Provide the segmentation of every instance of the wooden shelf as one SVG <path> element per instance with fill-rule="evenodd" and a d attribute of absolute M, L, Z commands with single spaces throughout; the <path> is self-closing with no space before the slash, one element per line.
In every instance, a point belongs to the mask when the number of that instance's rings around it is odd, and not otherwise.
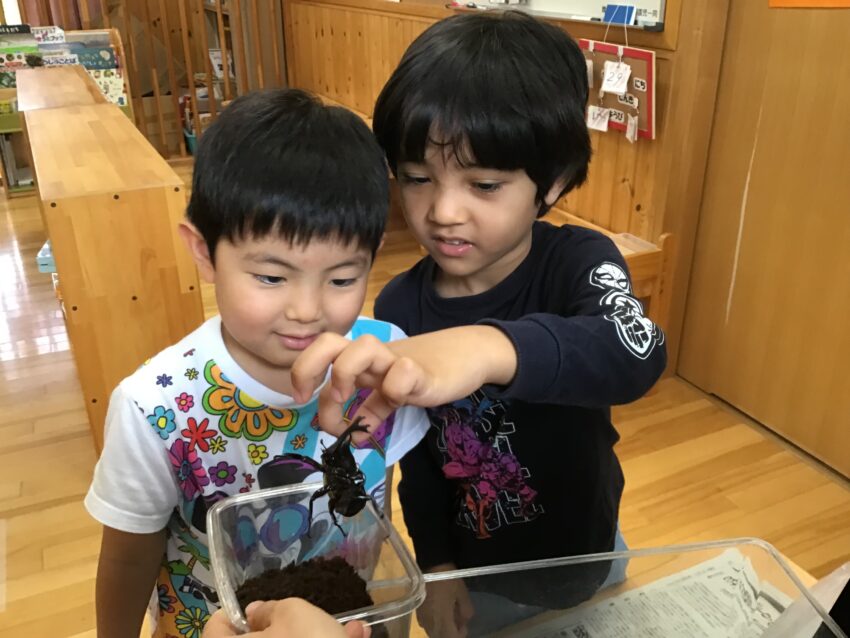
<path fill-rule="evenodd" d="M 18 108 L 20 112 L 69 106 L 101 104 L 107 103 L 107 99 L 82 66 L 76 64 L 72 65 L 45 67 L 19 70 L 16 75 L 17 86 Z"/>
<path fill-rule="evenodd" d="M 111 103 L 65 107 L 58 118 L 59 109 L 39 110 L 26 112 L 25 119 L 36 172 L 38 176 L 42 199 L 85 196 L 101 193 L 113 193 L 162 186 L 183 187 L 182 181 L 119 108 Z"/>
<path fill-rule="evenodd" d="M 186 191 L 183 181 L 117 106 L 107 103 L 34 110 L 24 113 L 25 132 L 29 140 L 41 209 L 61 283 L 67 325 L 96 448 L 102 449 L 103 425 L 111 391 L 143 361 L 184 336 L 204 321 L 197 269 L 175 233 L 186 207 Z"/>

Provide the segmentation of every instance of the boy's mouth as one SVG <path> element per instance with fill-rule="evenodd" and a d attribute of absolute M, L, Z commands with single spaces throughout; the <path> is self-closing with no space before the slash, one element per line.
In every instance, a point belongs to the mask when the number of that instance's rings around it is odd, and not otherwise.
<path fill-rule="evenodd" d="M 438 251 L 445 256 L 450 257 L 460 257 L 467 253 L 474 245 L 469 242 L 461 238 L 434 236 L 435 245 Z"/>
<path fill-rule="evenodd" d="M 318 333 L 309 335 L 285 335 L 276 333 L 285 347 L 290 350 L 301 351 L 305 349 L 315 341 L 319 335 Z"/>

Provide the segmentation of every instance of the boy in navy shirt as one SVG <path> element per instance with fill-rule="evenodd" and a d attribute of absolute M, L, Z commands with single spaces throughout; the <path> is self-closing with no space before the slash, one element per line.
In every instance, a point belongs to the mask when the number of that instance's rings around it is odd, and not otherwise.
<path fill-rule="evenodd" d="M 411 45 L 377 100 L 373 129 L 399 182 L 407 224 L 429 255 L 389 283 L 375 303 L 375 317 L 397 324 L 412 338 L 385 345 L 368 338 L 350 343 L 335 335 L 324 336 L 297 361 L 292 375 L 298 392 L 309 394 L 333 361 L 333 380 L 320 416 L 324 423 L 336 423 L 337 403 L 358 384 L 378 389 L 359 412 L 373 411 L 373 424 L 394 405 L 413 404 L 429 408 L 431 428 L 425 440 L 401 461 L 400 501 L 421 569 L 430 572 L 613 550 L 624 478 L 613 448 L 619 437 L 610 420 L 610 405 L 636 401 L 657 381 L 667 363 L 663 332 L 648 319 L 633 292 L 625 261 L 611 240 L 594 230 L 571 226 L 556 227 L 539 220 L 559 198 L 585 182 L 592 149 L 584 117 L 589 91 L 584 57 L 576 43 L 559 28 L 515 11 L 495 16 L 474 14 L 453 17 L 433 25 Z M 607 565 L 582 575 L 583 586 L 570 592 L 569 577 L 544 569 L 529 579 L 488 580 L 490 591 L 530 606 L 569 606 L 590 595 L 609 577 Z M 432 636 L 462 635 L 473 611 L 462 583 L 449 581 L 431 589 L 419 618 Z"/>

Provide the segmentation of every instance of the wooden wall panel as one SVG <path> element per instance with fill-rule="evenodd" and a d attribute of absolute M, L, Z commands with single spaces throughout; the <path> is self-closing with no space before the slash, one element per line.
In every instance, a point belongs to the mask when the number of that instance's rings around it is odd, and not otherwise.
<path fill-rule="evenodd" d="M 412 7 L 403 12 L 370 1 L 334 0 L 293 0 L 287 3 L 286 26 L 290 85 L 308 89 L 370 117 L 378 94 L 410 42 L 438 19 L 452 13 L 429 5 L 403 4 L 398 7 Z M 593 132 L 594 159 L 588 184 L 561 202 L 559 207 L 615 232 L 628 232 L 655 242 L 664 230 L 655 223 L 660 214 L 653 200 L 656 156 L 665 151 L 664 141 L 630 143 L 620 134 L 602 134 Z M 662 48 L 678 30 L 672 26 L 665 34 L 641 34 L 644 39 L 653 35 L 662 47 L 658 49 L 658 116 L 660 125 L 669 102 L 671 63 L 670 52 Z M 568 27 L 580 36 L 602 37 L 600 33 L 585 33 L 586 28 L 571 23 Z M 680 4 L 673 2 L 670 15 L 679 15 Z"/>
<path fill-rule="evenodd" d="M 288 61 L 287 67 L 289 84 L 315 92 L 369 116 L 378 94 L 410 42 L 435 21 L 433 17 L 411 15 L 397 16 L 380 11 L 296 1 L 286 3 L 286 45 Z"/>
<path fill-rule="evenodd" d="M 850 50 L 838 44 L 850 28 L 850 12 L 824 12 L 815 10 L 771 11 L 763 4 L 733 3 L 710 156 L 682 350 L 681 374 L 708 392 L 713 392 L 850 477 L 850 382 L 847 375 L 850 341 L 843 317 L 850 315 L 850 146 L 850 124 L 842 107 L 850 101 L 850 86 L 835 79 L 850 76 Z"/>

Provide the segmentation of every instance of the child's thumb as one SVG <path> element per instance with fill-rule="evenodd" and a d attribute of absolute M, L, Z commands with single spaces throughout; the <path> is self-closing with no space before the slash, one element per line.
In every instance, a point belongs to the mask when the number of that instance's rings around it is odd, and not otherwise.
<path fill-rule="evenodd" d="M 360 621 L 351 621 L 344 626 L 346 638 L 370 638 L 371 634 L 371 628 Z"/>

